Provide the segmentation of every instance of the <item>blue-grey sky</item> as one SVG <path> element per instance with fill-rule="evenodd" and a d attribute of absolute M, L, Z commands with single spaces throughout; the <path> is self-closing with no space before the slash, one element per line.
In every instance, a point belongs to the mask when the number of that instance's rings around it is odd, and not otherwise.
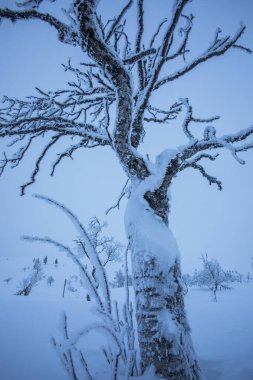
<path fill-rule="evenodd" d="M 35 185 L 28 188 L 25 197 L 19 197 L 20 187 L 29 178 L 37 152 L 41 148 L 38 141 L 18 168 L 6 171 L 0 180 L 0 256 L 28 255 L 32 257 L 53 248 L 37 245 L 31 245 L 19 240 L 22 234 L 51 236 L 66 243 L 75 238 L 75 232 L 68 220 L 55 209 L 33 198 L 33 192 L 46 195 L 66 204 L 86 223 L 94 215 L 109 222 L 108 232 L 123 242 L 125 241 L 123 216 L 125 205 L 123 200 L 120 211 L 113 210 L 107 218 L 104 211 L 115 202 L 125 180 L 124 173 L 112 151 L 106 148 L 76 152 L 73 160 L 65 160 L 56 172 L 55 177 L 49 177 L 50 166 L 58 150 L 54 150 L 43 165 Z M 203 252 L 219 260 L 224 267 L 245 272 L 250 269 L 250 259 L 253 254 L 252 222 L 253 208 L 253 151 L 243 155 L 246 159 L 246 165 L 240 166 L 227 151 L 214 163 L 207 163 L 209 171 L 223 181 L 223 191 L 219 192 L 214 186 L 210 187 L 200 174 L 192 170 L 185 171 L 175 180 L 172 189 L 170 224 L 180 247 L 184 271 L 191 271 L 200 266 L 200 257 Z M 196 117 L 208 117 L 220 114 L 221 119 L 215 123 L 218 136 L 243 129 L 253 124 L 253 56 L 233 48 L 225 55 L 203 64 L 184 77 L 172 83 L 155 96 L 155 104 L 170 105 L 181 97 L 189 97 Z M 60 65 L 71 57 L 75 63 L 84 59 L 80 50 L 58 42 L 55 31 L 40 21 L 11 23 L 4 20 L 0 26 L 0 96 L 6 95 L 21 98 L 33 94 L 36 86 L 45 90 L 63 88 L 67 76 Z M 235 33 L 242 20 L 248 28 L 240 42 L 253 49 L 253 2 L 249 0 L 194 0 L 184 11 L 195 15 L 193 32 L 190 41 L 192 57 L 205 49 L 212 40 L 217 26 L 222 27 L 224 35 Z M 178 121 L 165 126 L 149 126 L 142 151 L 149 153 L 151 158 L 166 148 L 173 148 L 186 143 Z M 145 19 L 148 25 L 147 34 L 155 30 L 159 19 L 164 19 L 173 0 L 146 0 Z M 120 7 L 125 1 L 101 0 L 101 8 L 104 14 L 112 15 L 115 6 Z M 58 0 L 55 4 L 46 4 L 45 9 L 54 9 L 67 2 Z M 0 6 L 13 6 L 13 0 L 0 0 Z M 5 145 L 4 141 L 0 141 L 2 152 Z M 132 10 L 131 22 L 136 21 Z"/>

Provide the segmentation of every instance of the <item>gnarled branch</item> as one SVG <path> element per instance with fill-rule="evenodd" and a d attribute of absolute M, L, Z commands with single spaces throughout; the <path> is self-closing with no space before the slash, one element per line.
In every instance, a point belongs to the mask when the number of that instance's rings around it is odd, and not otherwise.
<path fill-rule="evenodd" d="M 61 42 L 74 45 L 79 44 L 78 36 L 77 32 L 50 14 L 46 13 L 42 13 L 34 9 L 25 11 L 16 11 L 6 8 L 4 9 L 0 9 L 0 20 L 5 19 L 15 22 L 22 20 L 37 19 L 45 22 L 56 29 L 58 33 L 58 37 Z"/>

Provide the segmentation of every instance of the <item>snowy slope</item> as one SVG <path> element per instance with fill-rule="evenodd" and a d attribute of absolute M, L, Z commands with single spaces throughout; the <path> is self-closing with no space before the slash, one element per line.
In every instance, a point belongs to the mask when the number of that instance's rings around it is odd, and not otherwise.
<path fill-rule="evenodd" d="M 78 289 L 75 293 L 66 289 L 65 297 L 62 298 L 64 280 L 78 274 L 70 261 L 58 255 L 59 264 L 55 267 L 54 263 L 55 257 L 48 257 L 48 263 L 43 267 L 45 276 L 52 275 L 56 281 L 51 287 L 47 285 L 46 278 L 39 282 L 28 297 L 18 296 L 13 295 L 22 279 L 29 274 L 29 269 L 23 270 L 22 268 L 32 266 L 32 261 L 15 258 L 1 258 L 0 267 L 0 380 L 67 380 L 68 377 L 50 341 L 52 335 L 61 340 L 60 322 L 62 312 L 66 311 L 69 321 L 70 330 L 74 331 L 97 319 L 92 312 L 92 302 L 87 302 L 85 290 L 81 288 L 79 279 L 72 278 L 72 285 Z M 252 327 L 253 319 L 253 305 L 252 300 L 253 282 L 238 285 L 232 290 L 225 291 L 218 293 L 218 303 L 213 302 L 210 292 L 204 290 L 194 289 L 190 290 L 186 297 L 186 306 L 192 330 L 192 336 L 200 363 L 207 380 L 253 380 L 253 331 Z M 103 361 L 96 351 L 99 346 L 106 343 L 106 336 L 102 336 L 97 332 L 92 332 L 81 343 L 88 355 L 89 362 L 93 363 L 96 369 L 96 380 L 106 380 L 106 376 L 103 372 Z M 114 289 L 113 297 L 121 302 L 124 297 L 123 289 Z M 7 283 L 3 280 L 12 276 L 12 280 Z M 149 380 L 156 378 L 150 372 Z"/>
<path fill-rule="evenodd" d="M 235 289 L 223 291 L 218 293 L 218 303 L 213 302 L 210 292 L 206 290 L 191 290 L 186 297 L 186 306 L 192 331 L 192 336 L 200 362 L 208 380 L 253 380 L 253 320 L 253 282 L 233 285 Z"/>

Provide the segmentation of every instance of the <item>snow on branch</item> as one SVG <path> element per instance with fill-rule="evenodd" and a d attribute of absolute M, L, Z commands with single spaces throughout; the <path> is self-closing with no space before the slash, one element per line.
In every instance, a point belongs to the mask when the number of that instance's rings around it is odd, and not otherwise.
<path fill-rule="evenodd" d="M 219 190 L 221 191 L 222 189 L 222 185 L 221 181 L 216 178 L 217 177 L 212 176 L 206 172 L 206 171 L 203 166 L 194 162 L 190 164 L 189 163 L 189 167 L 193 167 L 192 168 L 197 170 L 201 173 L 203 177 L 207 179 L 209 183 L 209 185 L 216 184 Z M 184 168 L 188 167 L 187 163 Z"/>
<path fill-rule="evenodd" d="M 193 140 L 194 138 L 193 134 L 190 132 L 189 127 L 189 126 L 191 122 L 200 123 L 207 123 L 212 122 L 219 119 L 219 116 L 215 116 L 211 118 L 205 119 L 197 118 L 193 117 L 193 112 L 192 107 L 189 103 L 189 99 L 187 98 L 182 98 L 178 100 L 182 103 L 181 104 L 185 106 L 186 110 L 186 115 L 182 125 L 182 128 L 184 133 L 189 140 Z M 211 127 L 207 127 L 209 128 L 205 130 L 207 134 L 210 128 Z M 215 131 L 216 130 L 212 129 L 213 133 L 215 133 Z"/>
<path fill-rule="evenodd" d="M 191 0 L 174 0 L 170 15 L 159 23 L 148 42 L 145 42 L 144 34 L 146 26 L 144 15 L 144 0 L 137 0 L 135 9 L 137 17 L 136 36 L 131 40 L 127 26 L 127 13 L 133 4 L 133 0 L 125 0 L 125 4 L 114 18 L 104 23 L 102 16 L 98 14 L 98 1 L 90 0 L 73 1 L 69 11 L 64 12 L 70 25 L 63 23 L 50 14 L 45 14 L 37 11 L 43 0 L 23 0 L 19 5 L 26 10 L 20 11 L 0 8 L 0 19 L 8 19 L 12 21 L 38 19 L 48 23 L 56 29 L 62 42 L 77 44 L 88 57 L 78 68 L 73 67 L 70 61 L 62 67 L 76 76 L 73 81 L 69 81 L 66 89 L 46 92 L 38 89 L 38 96 L 29 97 L 24 101 L 5 98 L 6 107 L 0 111 L 0 137 L 13 138 L 13 145 L 18 144 L 17 151 L 11 156 L 5 152 L 0 167 L 0 175 L 8 165 L 15 167 L 20 163 L 36 137 L 44 136 L 45 131 L 50 133 L 50 138 L 37 160 L 30 180 L 23 188 L 34 182 L 42 160 L 50 148 L 60 139 L 65 136 L 76 137 L 76 141 L 58 155 L 53 165 L 51 175 L 63 158 L 70 157 L 79 148 L 94 148 L 99 145 L 109 145 L 115 152 L 129 178 L 146 179 L 151 173 L 148 163 L 137 150 L 144 135 L 144 122 L 165 123 L 177 117 L 183 106 L 187 109 L 182 128 L 189 142 L 185 147 L 180 147 L 175 157 L 169 159 L 164 175 L 163 185 L 170 183 L 171 178 L 191 161 L 192 165 L 208 178 L 198 160 L 194 161 L 195 156 L 210 149 L 227 148 L 239 163 L 244 164 L 238 154 L 252 148 L 252 142 L 240 143 L 252 135 L 252 128 L 238 134 L 217 138 L 215 128 L 209 125 L 205 128 L 202 139 L 196 139 L 190 128 L 191 123 L 211 123 L 219 117 L 204 119 L 194 117 L 188 99 L 182 99 L 166 110 L 150 104 L 152 93 L 168 82 L 178 79 L 209 59 L 222 55 L 232 48 L 239 49 L 251 54 L 250 49 L 241 45 L 240 40 L 246 28 L 242 23 L 234 35 L 223 36 L 220 27 L 215 31 L 213 39 L 205 51 L 190 62 L 186 62 L 186 55 L 193 26 L 193 15 L 183 12 Z M 161 78 L 161 73 L 166 73 L 167 63 L 180 57 L 184 58 L 184 65 L 179 69 Z M 116 106 L 116 115 L 112 134 L 111 131 L 111 105 Z M 135 89 L 132 72 L 133 68 L 138 75 L 138 83 Z M 176 38 L 178 31 L 180 38 Z"/>
<path fill-rule="evenodd" d="M 233 47 L 238 47 L 237 42 L 243 34 L 246 28 L 244 25 L 241 25 L 238 30 L 233 37 L 228 36 L 221 39 L 219 39 L 216 34 L 214 40 L 211 44 L 208 49 L 199 56 L 174 73 L 163 78 L 158 80 L 157 81 L 152 89 L 156 90 L 165 84 L 179 78 L 180 77 L 189 72 L 197 66 L 202 63 L 216 56 L 222 55 L 228 50 Z"/>
<path fill-rule="evenodd" d="M 30 8 L 35 9 L 39 7 L 44 0 L 29 0 L 21 2 L 16 2 L 17 6 L 21 8 L 30 9 Z M 46 0 L 52 3 L 56 1 L 57 0 Z"/>
<path fill-rule="evenodd" d="M 50 141 L 45 147 L 40 155 L 37 159 L 35 163 L 35 167 L 34 170 L 31 175 L 30 180 L 21 186 L 21 195 L 22 197 L 25 193 L 25 190 L 26 188 L 34 183 L 35 183 L 36 177 L 39 172 L 40 168 L 40 164 L 43 159 L 46 155 L 49 149 L 60 139 L 61 135 L 62 134 L 58 134 L 54 136 L 53 136 Z"/>
<path fill-rule="evenodd" d="M 143 16 L 144 18 L 143 0 L 138 0 L 137 3 L 137 29 L 138 27 L 137 34 L 135 44 L 135 50 L 136 54 L 140 53 L 144 28 L 144 21 Z M 140 59 L 137 64 L 138 71 L 139 87 L 141 91 L 143 90 L 144 86 L 144 72 L 143 63 Z"/>
<path fill-rule="evenodd" d="M 159 123 L 162 124 L 166 123 L 177 118 L 178 115 L 182 109 L 182 103 L 178 102 L 176 102 L 170 107 L 168 111 L 149 105 L 147 108 L 147 113 L 148 111 L 149 116 L 144 116 L 144 121 L 149 122 Z"/>
<path fill-rule="evenodd" d="M 103 127 L 103 121 L 105 117 L 104 101 L 107 100 L 111 105 L 114 99 L 108 91 L 98 87 L 89 91 L 85 91 L 79 87 L 76 83 L 69 82 L 70 89 L 46 93 L 37 88 L 38 96 L 30 96 L 25 100 L 13 99 L 5 96 L 2 103 L 7 105 L 0 109 L 0 137 L 19 135 L 39 132 L 43 130 L 60 131 L 64 133 L 86 137 L 94 141 L 108 144 L 108 134 Z M 93 125 L 96 120 L 98 125 Z"/>
<path fill-rule="evenodd" d="M 90 3 L 88 8 L 83 2 L 76 3 L 75 10 L 78 15 L 81 28 L 80 36 L 86 41 L 85 45 L 88 55 L 93 62 L 103 70 L 106 76 L 115 89 L 117 100 L 117 113 L 114 130 L 113 138 L 113 147 L 121 162 L 124 169 L 129 176 L 146 178 L 145 177 L 150 174 L 144 159 L 131 147 L 129 136 L 131 130 L 132 108 L 134 103 L 131 73 L 126 69 L 122 60 L 115 49 L 114 50 L 105 43 L 98 29 L 95 16 L 97 5 L 95 2 L 87 1 L 86 3 Z M 122 27 L 124 29 L 124 21 Z"/>
<path fill-rule="evenodd" d="M 22 196 L 26 187 L 34 183 L 40 168 L 40 163 L 46 156 L 49 150 L 60 138 L 67 137 L 78 138 L 79 142 L 72 145 L 63 152 L 58 154 L 58 159 L 54 162 L 51 175 L 53 175 L 56 167 L 64 157 L 72 157 L 72 153 L 78 149 L 83 148 L 93 148 L 100 145 L 112 145 L 111 137 L 108 129 L 110 120 L 109 111 L 109 107 L 115 101 L 115 96 L 112 88 L 104 82 L 102 82 L 96 68 L 91 68 L 86 72 L 73 67 L 69 60 L 68 65 L 63 65 L 65 71 L 71 71 L 75 77 L 75 81 L 69 82 L 67 89 L 53 92 L 46 92 L 36 87 L 38 95 L 30 96 L 25 100 L 12 99 L 6 96 L 2 99 L 4 107 L 0 109 L 0 138 L 14 138 L 8 146 L 17 145 L 17 150 L 12 156 L 7 158 L 7 154 L 5 151 L 0 168 L 0 176 L 9 164 L 12 168 L 17 167 L 29 149 L 33 140 L 47 133 L 57 132 L 46 145 L 36 161 L 34 170 L 29 181 L 22 186 L 21 192 Z"/>
<path fill-rule="evenodd" d="M 157 53 L 154 57 L 150 67 L 148 76 L 145 81 L 145 85 L 143 91 L 140 91 L 136 104 L 134 116 L 132 123 L 131 143 L 133 147 L 137 148 L 142 138 L 143 130 L 142 120 L 145 110 L 148 105 L 149 99 L 153 90 L 155 84 L 158 79 L 159 75 L 166 60 L 167 55 L 172 43 L 173 34 L 183 10 L 184 6 L 188 3 L 189 0 L 181 0 L 179 1 L 175 1 L 174 4 L 171 20 L 168 25 L 163 37 L 162 42 L 160 46 L 157 50 Z"/>
<path fill-rule="evenodd" d="M 182 17 L 186 19 L 187 23 L 185 27 L 180 28 L 180 33 L 183 37 L 183 41 L 182 41 L 180 46 L 177 48 L 176 52 L 170 55 L 168 54 L 166 58 L 166 61 L 172 60 L 181 55 L 183 56 L 184 62 L 185 60 L 185 54 L 189 52 L 189 50 L 187 50 L 187 45 L 190 33 L 192 29 L 193 25 L 193 21 L 194 17 L 192 14 L 188 16 L 182 14 Z"/>
<path fill-rule="evenodd" d="M 0 176 L 2 175 L 4 170 L 7 166 L 9 163 L 11 166 L 11 168 L 14 168 L 19 165 L 25 154 L 31 145 L 34 138 L 38 136 L 35 136 L 37 135 L 30 137 L 27 142 L 18 149 L 16 153 L 10 158 L 8 158 L 6 152 L 3 152 L 3 159 L 1 160 L 0 161 L 1 162 L 0 167 Z M 22 138 L 18 137 L 20 138 L 15 139 L 12 143 L 8 145 L 9 147 L 20 141 L 22 141 Z M 41 132 L 39 135 L 40 135 L 43 133 Z"/>
<path fill-rule="evenodd" d="M 82 139 L 76 144 L 71 144 L 64 152 L 60 153 L 58 153 L 58 157 L 56 161 L 53 163 L 52 168 L 50 175 L 53 176 L 55 172 L 56 168 L 61 162 L 65 157 L 73 159 L 72 154 L 77 150 L 84 147 L 88 148 L 92 148 L 97 146 L 101 144 L 95 144 L 93 145 L 88 143 L 90 142 L 86 139 Z"/>
<path fill-rule="evenodd" d="M 84 372 L 87 376 L 87 379 L 89 380 L 93 380 L 93 377 L 91 376 L 87 361 L 86 361 L 82 352 L 80 350 L 79 356 L 80 354 L 80 361 L 84 370 Z"/>
<path fill-rule="evenodd" d="M 66 368 L 73 380 L 78 380 L 75 367 L 72 353 L 71 349 L 69 349 L 64 353 L 63 358 L 64 359 L 66 366 Z M 63 319 L 61 326 L 62 326 L 63 334 L 65 338 L 65 340 L 69 340 L 68 321 L 68 319 L 66 313 L 64 312 L 62 316 L 62 321 Z"/>
<path fill-rule="evenodd" d="M 208 159 L 211 161 L 215 161 L 220 154 L 211 155 L 208 151 L 216 149 L 228 149 L 239 164 L 243 164 L 246 162 L 238 156 L 238 152 L 244 152 L 253 148 L 253 141 L 244 141 L 253 135 L 253 126 L 234 134 L 226 135 L 219 137 L 216 136 L 216 129 L 212 126 L 207 126 L 204 130 L 202 139 L 198 139 L 194 137 L 188 128 L 190 122 L 207 123 L 217 120 L 217 116 L 205 119 L 201 119 L 193 117 L 193 112 L 192 108 L 189 104 L 188 99 L 181 99 L 187 110 L 186 117 L 183 121 L 182 127 L 189 140 L 188 144 L 180 147 L 176 150 L 166 150 L 160 154 L 157 160 L 163 162 L 160 165 L 160 176 L 162 179 L 159 183 L 158 189 L 162 192 L 166 191 L 177 174 L 187 168 L 191 167 L 201 173 L 203 177 L 207 179 L 210 185 L 212 184 L 216 184 L 219 190 L 222 190 L 222 183 L 214 176 L 208 174 L 206 170 L 199 162 L 203 159 Z M 238 144 L 243 141 L 243 144 Z"/>
<path fill-rule="evenodd" d="M 116 208 L 119 209 L 121 200 L 129 193 L 128 185 L 129 183 L 129 178 L 124 185 L 119 196 L 117 201 L 116 204 L 108 208 L 105 213 L 107 215 L 111 210 Z"/>
<path fill-rule="evenodd" d="M 139 61 L 148 56 L 153 55 L 156 53 L 156 49 L 155 48 L 151 48 L 146 50 L 141 51 L 138 53 L 128 57 L 123 60 L 123 63 L 126 64 L 132 64 Z"/>
<path fill-rule="evenodd" d="M 105 236 L 103 233 L 104 228 L 108 225 L 105 222 L 101 223 L 96 216 L 90 219 L 87 230 L 88 235 L 91 242 L 99 256 L 103 267 L 106 267 L 108 263 L 115 262 L 120 262 L 121 258 L 122 250 L 123 246 L 112 237 L 110 236 Z M 83 247 L 83 241 L 79 239 L 78 243 Z M 85 253 L 87 256 L 87 251 Z"/>
<path fill-rule="evenodd" d="M 168 21 L 166 17 L 165 19 L 160 22 L 155 33 L 153 35 L 150 42 L 150 48 L 152 48 L 156 40 L 156 39 L 158 36 L 163 25 Z"/>
<path fill-rule="evenodd" d="M 105 37 L 105 42 L 108 43 L 114 32 L 116 28 L 121 21 L 125 14 L 132 5 L 133 4 L 133 0 L 129 0 L 127 4 L 125 6 L 121 11 L 117 17 L 115 17 L 114 21 L 113 21 L 111 26 Z"/>
<path fill-rule="evenodd" d="M 6 8 L 0 8 L 0 20 L 7 19 L 13 22 L 22 20 L 37 19 L 45 22 L 54 27 L 57 31 L 59 40 L 64 43 L 75 45 L 79 44 L 79 39 L 77 31 L 72 29 L 71 27 L 65 24 L 50 14 L 46 13 L 42 13 L 36 10 L 37 6 L 32 6 L 27 10 L 23 11 L 19 11 L 13 10 Z M 35 1 L 31 1 L 30 3 L 35 5 Z M 41 3 L 41 1 L 36 1 L 36 3 Z"/>

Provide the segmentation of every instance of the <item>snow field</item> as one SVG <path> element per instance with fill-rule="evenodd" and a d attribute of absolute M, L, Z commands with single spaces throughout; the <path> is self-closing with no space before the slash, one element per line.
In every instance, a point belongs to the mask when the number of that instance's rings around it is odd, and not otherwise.
<path fill-rule="evenodd" d="M 69 259 L 64 259 L 59 253 L 58 257 L 59 263 L 57 267 L 52 262 L 56 259 L 48 256 L 48 262 L 43 268 L 47 276 L 52 275 L 55 280 L 51 287 L 47 285 L 46 279 L 41 280 L 32 291 L 28 297 L 13 295 L 17 288 L 18 283 L 29 274 L 29 269 L 23 270 L 24 266 L 33 266 L 31 261 L 25 265 L 22 258 L 1 258 L 0 291 L 0 380 L 67 380 L 68 377 L 50 341 L 50 337 L 54 336 L 59 343 L 62 339 L 61 328 L 61 315 L 65 311 L 68 316 L 70 335 L 88 324 L 96 322 L 98 317 L 93 313 L 93 302 L 86 302 L 86 292 L 81 289 L 79 279 L 73 281 L 72 285 L 78 289 L 75 293 L 67 290 L 63 299 L 62 292 L 64 279 L 76 275 L 74 267 Z M 189 321 L 192 328 L 192 337 L 202 370 L 207 380 L 253 380 L 253 305 L 252 300 L 253 282 L 234 285 L 234 289 L 217 293 L 218 302 L 213 302 L 211 292 L 203 289 L 191 288 L 185 299 Z M 99 347 L 107 343 L 108 337 L 100 332 L 94 331 L 79 340 L 96 380 L 106 380 L 105 364 L 99 351 Z M 112 290 L 113 296 L 120 304 L 124 298 L 124 288 Z M 143 379 L 155 380 L 155 374 L 150 370 Z M 8 277 L 12 277 L 9 283 L 2 281 Z"/>

